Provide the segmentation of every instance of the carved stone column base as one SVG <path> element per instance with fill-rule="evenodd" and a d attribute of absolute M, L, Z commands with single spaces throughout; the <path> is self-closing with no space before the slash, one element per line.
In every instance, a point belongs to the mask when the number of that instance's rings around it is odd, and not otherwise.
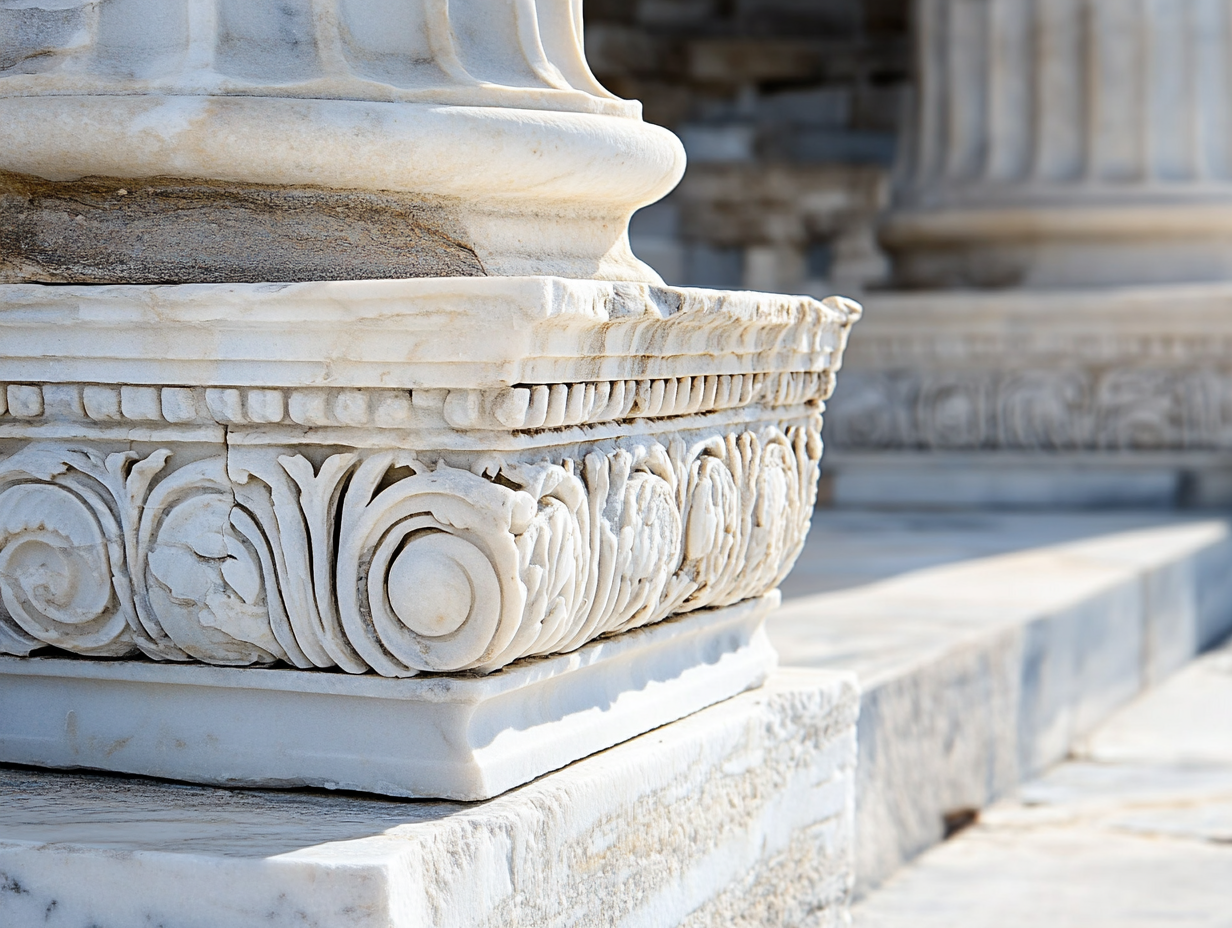
<path fill-rule="evenodd" d="M 400 680 L 290 670 L 183 666 L 131 661 L 85 662 L 77 660 L 0 657 L 0 761 L 49 767 L 98 769 L 227 786 L 291 787 L 312 786 L 417 798 L 485 799 L 762 683 L 777 661 L 763 628 L 765 616 L 778 602 L 777 592 L 740 605 L 692 614 L 589 645 L 571 654 L 522 661 L 488 676 L 425 677 Z"/>
<path fill-rule="evenodd" d="M 220 783 L 329 784 L 401 795 L 481 799 L 757 684 L 771 657 L 757 630 L 769 599 L 802 549 L 815 499 L 823 411 L 857 307 L 854 303 L 536 277 L 173 286 L 0 287 L 0 653 L 13 654 L 3 702 L 10 725 L 0 761 L 106 768 Z"/>

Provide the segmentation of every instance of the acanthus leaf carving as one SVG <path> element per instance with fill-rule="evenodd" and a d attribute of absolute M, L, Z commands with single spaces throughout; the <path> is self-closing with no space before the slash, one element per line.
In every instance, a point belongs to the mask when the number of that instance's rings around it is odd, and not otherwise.
<path fill-rule="evenodd" d="M 127 522 L 125 504 L 133 493 L 139 496 L 142 474 L 124 474 L 132 455 L 101 455 L 95 452 L 30 445 L 0 463 L 0 624 L 20 642 L 27 638 L 92 656 L 118 657 L 133 654 L 142 644 L 161 657 L 174 660 L 180 656 L 174 649 L 164 650 L 148 637 L 137 619 L 131 587 L 122 569 L 130 553 L 131 524 Z"/>
<path fill-rule="evenodd" d="M 486 455 L 469 469 L 399 451 L 330 453 L 318 460 L 268 447 L 240 448 L 171 468 L 165 448 L 139 460 L 132 452 L 107 456 L 55 444 L 29 447 L 0 463 L 0 494 L 9 494 L 0 525 L 0 650 L 26 654 L 40 642 L 78 653 L 239 665 L 275 663 L 405 677 L 425 672 L 494 671 L 522 657 L 555 653 L 687 611 L 729 605 L 776 587 L 798 555 L 808 528 L 820 455 L 820 415 L 801 424 L 713 434 L 696 440 L 641 438 L 554 461 L 505 461 Z"/>
<path fill-rule="evenodd" d="M 275 636 L 265 593 L 263 563 L 268 561 L 257 548 L 265 543 L 258 533 L 251 533 L 252 521 L 239 511 L 221 458 L 211 458 L 179 468 L 155 487 L 143 506 L 138 542 L 141 601 L 166 635 L 188 656 L 213 663 L 244 665 L 290 659 Z M 239 530 L 240 524 L 251 529 L 248 535 Z"/>
<path fill-rule="evenodd" d="M 1134 364 L 1122 366 L 950 371 L 902 369 L 846 372 L 841 390 L 827 408 L 831 443 L 836 449 L 854 451 L 970 450 L 1107 452 L 1232 449 L 1232 378 L 1227 371 L 1203 367 L 1183 368 Z"/>

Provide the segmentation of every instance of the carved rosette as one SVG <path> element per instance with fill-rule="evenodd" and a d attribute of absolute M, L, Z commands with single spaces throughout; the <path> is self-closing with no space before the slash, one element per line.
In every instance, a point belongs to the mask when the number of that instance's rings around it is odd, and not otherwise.
<path fill-rule="evenodd" d="M 696 439 L 638 440 L 556 461 L 479 464 L 470 470 L 400 452 L 334 453 L 315 465 L 303 455 L 263 447 L 176 465 L 171 449 L 108 454 L 64 443 L 34 443 L 8 458 L 0 471 L 0 650 L 24 655 L 45 644 L 88 656 L 144 656 L 227 665 L 283 663 L 399 677 L 428 672 L 498 669 L 519 658 L 571 650 L 597 637 L 657 622 L 673 614 L 738 602 L 773 589 L 790 568 L 808 530 L 820 457 L 820 414 L 801 424 L 741 430 Z"/>

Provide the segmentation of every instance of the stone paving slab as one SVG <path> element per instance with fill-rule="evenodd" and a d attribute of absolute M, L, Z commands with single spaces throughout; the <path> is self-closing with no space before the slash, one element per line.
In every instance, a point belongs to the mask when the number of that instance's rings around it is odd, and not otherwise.
<path fill-rule="evenodd" d="M 1111 719 L 1078 745 L 1076 754 L 1106 763 L 1165 762 L 1174 765 L 1214 765 L 1232 767 L 1232 644 L 1210 653 L 1158 688 L 1149 699 L 1138 700 Z"/>
<path fill-rule="evenodd" d="M 986 810 L 979 824 L 923 856 L 858 905 L 853 912 L 855 928 L 1070 928 L 1224 928 L 1232 924 L 1232 646 L 1225 645 L 1127 706 L 1076 746 L 1075 758 L 1022 787 L 1017 797 Z"/>
<path fill-rule="evenodd" d="M 1232 523 L 1221 516 L 1179 516 L 1175 513 L 898 513 L 819 510 L 803 557 L 784 587 L 785 605 L 767 624 L 783 664 L 855 670 L 863 688 L 857 780 L 857 893 L 864 893 L 944 837 L 948 825 L 1012 792 L 1023 781 L 1066 756 L 1083 737 L 1140 692 L 1159 683 L 1232 628 Z"/>

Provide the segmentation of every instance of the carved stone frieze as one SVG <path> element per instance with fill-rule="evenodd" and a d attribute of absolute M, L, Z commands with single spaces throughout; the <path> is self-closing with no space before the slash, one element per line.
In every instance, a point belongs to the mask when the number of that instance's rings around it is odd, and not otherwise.
<path fill-rule="evenodd" d="M 1232 449 L 1232 366 L 1228 361 L 1232 332 L 1228 322 L 1232 288 L 1222 285 L 1057 291 L 1044 295 L 1027 291 L 881 294 L 870 300 L 871 322 L 847 356 L 840 388 L 827 406 L 829 447 L 854 451 L 974 450 L 1085 452 L 1220 452 Z"/>
<path fill-rule="evenodd" d="M 521 657 L 572 650 L 599 636 L 649 624 L 678 613 L 735 603 L 773 590 L 795 561 L 809 524 L 820 452 L 820 414 L 794 424 L 631 442 L 554 459 L 477 460 L 470 469 L 421 459 L 410 451 L 342 452 L 311 460 L 294 448 L 250 447 L 181 462 L 173 449 L 113 452 L 71 443 L 31 443 L 0 461 L 0 650 L 21 655 L 46 645 L 89 656 L 127 656 L 233 665 L 275 663 L 401 676 L 427 672 L 498 669 Z"/>
<path fill-rule="evenodd" d="M 845 375 L 842 389 L 831 404 L 827 419 L 833 445 L 848 450 L 987 450 L 1056 451 L 1232 450 L 1232 370 L 1206 367 L 1193 368 L 1125 366 L 1106 369 L 1071 367 L 1051 369 L 951 371 L 851 371 Z"/>
<path fill-rule="evenodd" d="M 757 599 L 775 588 L 793 563 L 807 532 L 821 453 L 822 413 L 859 307 L 852 303 L 546 279 L 459 280 L 146 288 L 1 288 L 13 298 L 1 317 L 0 438 L 0 651 L 24 656 L 47 646 L 84 656 L 370 672 L 389 677 L 499 669 L 522 658 L 574 651 L 591 641 L 686 613 Z"/>

